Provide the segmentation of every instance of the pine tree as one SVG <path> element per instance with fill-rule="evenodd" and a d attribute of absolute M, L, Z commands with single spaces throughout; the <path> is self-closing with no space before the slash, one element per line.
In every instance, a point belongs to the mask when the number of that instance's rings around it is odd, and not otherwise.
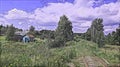
<path fill-rule="evenodd" d="M 9 40 L 7 41 L 12 40 L 12 38 L 14 35 L 15 31 L 15 27 L 12 25 L 10 25 L 7 30 L 6 35 L 6 40 Z"/>

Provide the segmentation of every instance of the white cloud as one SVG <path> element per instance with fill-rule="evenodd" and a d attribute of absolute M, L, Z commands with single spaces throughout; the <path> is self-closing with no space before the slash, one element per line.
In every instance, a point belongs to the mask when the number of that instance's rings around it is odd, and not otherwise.
<path fill-rule="evenodd" d="M 86 22 L 81 24 L 81 26 L 85 26 L 90 27 L 91 26 L 91 22 L 93 21 L 86 21 Z"/>
<path fill-rule="evenodd" d="M 5 14 L 5 18 L 10 19 L 22 19 L 30 17 L 29 16 L 27 12 L 20 10 L 19 10 L 15 8 L 13 9 L 7 12 L 9 13 L 6 15 Z"/>
<path fill-rule="evenodd" d="M 63 15 L 64 14 L 68 16 L 66 17 L 68 17 L 70 21 L 72 21 L 74 27 L 73 27 L 75 32 L 85 32 L 86 29 L 91 25 L 91 21 L 96 18 L 99 17 L 104 19 L 104 24 L 108 26 L 110 26 L 107 30 L 104 31 L 106 31 L 115 30 L 112 28 L 110 29 L 111 25 L 109 24 L 113 24 L 116 23 L 116 24 L 120 23 L 120 9 L 118 9 L 120 5 L 120 2 L 105 4 L 102 5 L 102 6 L 94 8 L 92 7 L 94 2 L 96 3 L 100 3 L 104 0 L 97 1 L 91 0 L 75 0 L 73 4 L 71 3 L 66 2 L 64 3 L 49 3 L 48 6 L 46 6 L 42 8 L 38 8 L 32 12 L 30 13 L 29 13 L 25 11 L 16 9 L 11 9 L 13 10 L 8 11 L 8 14 L 4 15 L 5 18 L 10 20 L 25 19 L 29 20 L 26 22 L 21 23 L 23 22 L 21 20 L 18 22 L 17 23 L 21 25 L 22 24 L 25 23 L 32 24 L 30 25 L 35 24 L 33 25 L 39 24 L 37 25 L 42 24 L 54 24 L 58 23 L 59 19 L 59 17 Z M 48 27 L 44 27 L 47 29 L 48 29 Z M 106 27 L 104 28 L 106 29 Z"/>
<path fill-rule="evenodd" d="M 19 25 L 23 24 L 23 22 L 18 22 Z"/>
<path fill-rule="evenodd" d="M 8 22 L 5 18 L 1 17 L 0 18 L 0 24 L 5 25 L 3 26 L 10 25 L 10 23 L 8 23 Z"/>
<path fill-rule="evenodd" d="M 93 0 L 76 0 L 74 1 L 75 7 L 79 7 L 77 8 L 82 7 L 92 7 L 93 6 L 93 2 L 96 2 Z"/>
<path fill-rule="evenodd" d="M 111 26 L 104 26 L 105 30 L 104 29 L 105 34 L 112 33 L 112 31 L 116 31 L 116 28 L 118 28 L 118 25 L 113 25 Z"/>

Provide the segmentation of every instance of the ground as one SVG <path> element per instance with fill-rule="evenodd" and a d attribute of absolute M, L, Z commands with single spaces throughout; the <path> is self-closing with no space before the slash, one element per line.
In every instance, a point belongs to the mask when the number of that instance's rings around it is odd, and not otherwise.
<path fill-rule="evenodd" d="M 88 64 L 89 66 L 89 67 L 93 65 L 95 66 L 98 65 L 104 67 L 105 67 L 106 64 L 111 65 L 118 65 L 120 62 L 119 58 L 120 56 L 119 52 L 120 46 L 113 46 L 107 45 L 103 48 L 98 48 L 96 44 L 92 42 L 81 39 L 77 40 L 77 42 L 75 41 L 66 42 L 67 46 L 59 48 L 48 48 L 47 41 L 48 40 L 42 40 L 38 38 L 36 38 L 37 40 L 36 42 L 32 42 L 28 43 L 17 42 L 5 41 L 5 37 L 3 35 L 1 38 L 0 36 L 1 48 L 1 63 L 1 67 L 5 67 L 22 66 L 32 66 L 49 67 L 82 67 L 87 67 Z M 102 63 L 104 62 L 105 64 Z M 95 62 L 97 63 L 94 63 Z"/>

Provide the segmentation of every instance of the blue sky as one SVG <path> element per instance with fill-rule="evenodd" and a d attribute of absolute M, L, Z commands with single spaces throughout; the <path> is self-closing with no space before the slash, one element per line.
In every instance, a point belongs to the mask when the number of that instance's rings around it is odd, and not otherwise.
<path fill-rule="evenodd" d="M 3 13 L 15 8 L 22 10 L 24 10 L 28 12 L 30 12 L 34 10 L 39 7 L 40 8 L 45 7 L 43 6 L 47 6 L 48 3 L 66 3 L 64 2 L 74 3 L 74 0 L 0 0 L 0 7 L 1 5 L 0 13 Z M 93 7 L 98 7 L 103 4 L 107 4 L 112 2 L 116 2 L 118 0 L 104 0 L 104 2 L 96 3 L 95 2 Z M 95 0 L 98 1 L 100 0 Z"/>
<path fill-rule="evenodd" d="M 27 11 L 28 12 L 30 12 L 34 10 L 39 7 L 40 8 L 45 7 L 43 6 L 47 6 L 48 3 L 62 3 L 67 2 L 72 3 L 75 1 L 73 0 L 64 0 L 66 1 L 62 0 L 0 0 L 1 3 L 0 4 L 1 7 L 0 12 L 3 13 L 15 8 Z"/>
<path fill-rule="evenodd" d="M 17 27 L 20 28 L 24 29 L 28 29 L 31 25 L 35 26 L 37 30 L 46 29 L 55 30 L 57 26 L 58 20 L 59 22 L 59 17 L 63 15 L 64 13 L 67 16 L 72 23 L 73 25 L 73 31 L 79 33 L 84 32 L 90 27 L 92 20 L 94 20 L 96 18 L 103 18 L 104 20 L 103 24 L 104 24 L 105 33 L 111 32 L 117 28 L 117 27 L 120 22 L 120 9 L 118 9 L 120 5 L 120 1 L 116 0 L 0 0 L 0 24 L 6 25 L 9 24 L 9 25 L 12 24 Z"/>

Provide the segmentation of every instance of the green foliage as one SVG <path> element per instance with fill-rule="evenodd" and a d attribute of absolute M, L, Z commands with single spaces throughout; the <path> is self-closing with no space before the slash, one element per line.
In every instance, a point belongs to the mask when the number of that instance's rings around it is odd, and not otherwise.
<path fill-rule="evenodd" d="M 115 36 L 116 40 L 116 44 L 120 46 L 120 23 L 119 26 L 116 30 L 116 35 Z"/>
<path fill-rule="evenodd" d="M 89 41 L 91 40 L 91 31 L 89 27 L 87 31 L 85 34 L 85 38 L 83 38 Z"/>
<path fill-rule="evenodd" d="M 108 44 L 115 45 L 115 31 L 113 31 L 112 34 L 110 33 L 105 37 L 107 45 Z"/>
<path fill-rule="evenodd" d="M 35 34 L 35 27 L 31 26 L 30 26 L 28 34 L 36 35 Z"/>
<path fill-rule="evenodd" d="M 67 63 L 72 63 L 74 59 L 75 62 L 76 60 L 75 66 L 83 66 L 85 65 L 81 65 L 82 63 L 80 65 L 80 61 L 77 61 L 77 59 L 82 57 L 85 56 L 93 56 L 95 55 L 100 57 L 103 58 L 107 59 L 110 63 L 119 63 L 119 59 L 118 59 L 120 55 L 119 56 L 119 51 L 117 49 L 110 51 L 112 50 L 107 48 L 99 48 L 98 49 L 97 44 L 96 44 L 92 42 L 83 40 L 84 39 L 77 38 L 77 41 L 70 41 L 66 43 L 66 47 L 57 48 L 53 48 L 51 49 L 47 43 L 49 43 L 49 41 L 47 40 L 34 42 L 28 43 L 12 42 L 10 41 L 4 42 L 2 40 L 1 45 L 1 52 L 2 50 L 1 57 L 1 66 L 3 67 L 5 66 L 10 67 L 8 66 L 13 67 L 21 67 L 25 66 L 34 67 L 68 67 Z M 113 48 L 119 48 L 115 46 L 116 47 L 112 47 Z M 109 46 L 110 48 L 111 48 L 111 46 Z M 103 50 L 104 49 L 106 50 Z"/>
<path fill-rule="evenodd" d="M 2 51 L 1 45 L 2 45 L 0 41 L 0 56 Z M 1 59 L 1 58 L 0 57 L 0 59 Z"/>
<path fill-rule="evenodd" d="M 32 32 L 36 31 L 34 30 L 36 29 L 32 26 L 31 25 L 29 31 Z"/>
<path fill-rule="evenodd" d="M 7 41 L 12 40 L 13 35 L 14 37 L 15 31 L 15 26 L 14 28 L 12 24 L 11 26 L 8 27 L 6 34 L 6 40 L 9 40 Z"/>
<path fill-rule="evenodd" d="M 9 27 L 8 25 L 6 26 L 0 25 L 0 35 L 3 35 L 1 36 L 6 35 L 6 33 Z M 14 27 L 15 31 L 22 31 L 22 29 L 19 29 Z"/>
<path fill-rule="evenodd" d="M 17 65 L 17 67 L 22 66 L 31 66 L 30 62 L 31 63 L 32 62 L 30 58 L 28 56 L 22 55 L 12 57 L 12 55 L 8 55 L 10 56 L 5 56 L 4 59 L 0 60 L 3 62 L 1 62 L 1 66 L 3 66 L 10 67 L 8 66 L 12 67 L 16 67 Z"/>
<path fill-rule="evenodd" d="M 71 46 L 71 45 L 75 46 L 76 44 L 76 41 L 77 41 L 78 42 L 80 40 L 78 40 L 74 41 L 71 41 L 67 42 L 65 46 Z"/>
<path fill-rule="evenodd" d="M 66 45 L 65 44 L 65 42 L 73 40 L 73 33 L 72 28 L 72 24 L 64 14 L 61 18 L 60 16 L 60 22 L 59 20 L 58 26 L 55 32 L 55 38 L 54 43 L 53 41 L 51 47 L 58 47 Z"/>
<path fill-rule="evenodd" d="M 54 39 L 55 38 L 54 35 L 54 31 L 48 30 L 41 30 L 40 33 L 40 38 L 43 39 L 47 38 L 48 39 Z"/>
<path fill-rule="evenodd" d="M 64 38 L 64 41 L 69 41 L 73 39 L 73 33 L 72 28 L 72 24 L 64 14 L 61 18 L 60 16 L 60 22 L 59 20 L 58 26 L 56 30 L 55 34 L 56 38 L 58 36 L 60 36 Z"/>
<path fill-rule="evenodd" d="M 107 47 L 107 48 L 105 47 L 105 48 L 101 48 L 101 49 L 99 49 L 99 51 L 96 52 L 95 54 L 100 57 L 106 59 L 110 64 L 119 64 L 120 63 L 119 58 L 120 57 L 119 50 L 118 49 L 120 49 L 120 47 L 116 46 L 116 47 L 112 48 L 112 46 Z M 117 47 L 117 48 L 116 47 Z"/>
<path fill-rule="evenodd" d="M 103 19 L 98 18 L 94 20 L 93 21 L 91 26 L 87 31 L 85 37 L 85 39 L 90 40 L 98 44 L 98 47 L 103 47 L 104 45 L 104 34 L 103 30 L 104 32 L 102 21 L 103 23 Z"/>
<path fill-rule="evenodd" d="M 8 28 L 8 26 L 6 27 L 2 25 L 0 25 L 0 35 L 5 35 Z"/>
<path fill-rule="evenodd" d="M 120 24 L 119 27 L 115 30 L 117 31 L 113 31 L 113 32 L 108 34 L 105 39 L 106 39 L 106 43 L 112 45 L 120 45 Z"/>
<path fill-rule="evenodd" d="M 67 67 L 66 63 L 70 62 L 71 59 L 75 57 L 76 57 L 76 51 L 74 49 L 68 48 L 60 48 L 50 49 L 49 50 L 48 45 L 44 44 L 47 42 L 45 41 L 46 42 L 42 42 L 28 43 L 30 44 L 17 42 L 16 43 L 14 42 L 15 43 L 11 42 L 7 43 L 7 42 L 1 45 L 2 50 L 1 59 L 1 65 L 2 67 L 7 66 L 7 67 L 9 66 L 13 67 L 14 65 L 15 67 L 18 66 L 16 67 L 23 66 L 33 66 L 38 67 L 36 66 L 43 67 Z"/>
<path fill-rule="evenodd" d="M 59 36 L 58 36 L 54 39 L 56 40 L 50 40 L 50 38 L 48 44 L 50 48 L 52 47 L 53 48 L 57 47 L 61 47 L 65 46 L 65 42 L 63 37 Z"/>
<path fill-rule="evenodd" d="M 0 36 L 2 34 L 1 30 L 3 26 L 1 24 L 0 26 Z"/>

